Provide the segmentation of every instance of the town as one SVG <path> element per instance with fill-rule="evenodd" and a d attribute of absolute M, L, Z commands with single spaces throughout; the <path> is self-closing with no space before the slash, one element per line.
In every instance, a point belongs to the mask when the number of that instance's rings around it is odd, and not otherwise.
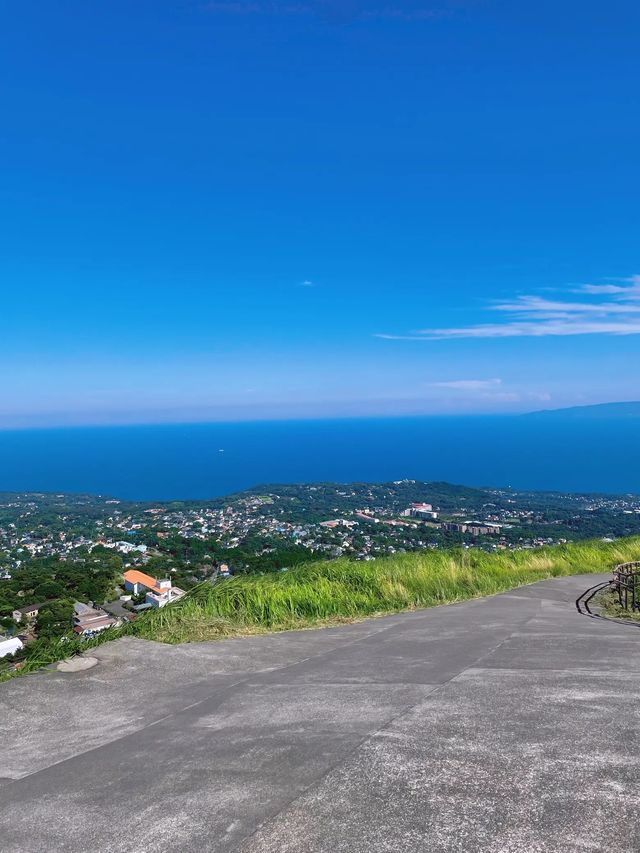
<path fill-rule="evenodd" d="M 172 604 L 198 583 L 218 583 L 240 573 L 286 571 L 302 563 L 344 557 L 366 561 L 390 554 L 451 547 L 478 548 L 486 550 L 531 549 L 586 538 L 612 539 L 640 532 L 640 497 L 524 492 L 507 489 L 477 489 L 447 484 L 401 480 L 383 484 L 338 484 L 268 485 L 210 501 L 136 502 L 88 495 L 0 494 L 0 659 L 16 655 L 28 644 L 69 634 L 86 638 L 136 619 L 142 612 Z"/>

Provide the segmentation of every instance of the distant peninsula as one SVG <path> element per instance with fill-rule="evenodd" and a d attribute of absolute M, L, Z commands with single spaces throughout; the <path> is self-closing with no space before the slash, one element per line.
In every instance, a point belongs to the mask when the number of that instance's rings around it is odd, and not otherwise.
<path fill-rule="evenodd" d="M 541 410 L 525 414 L 527 418 L 554 418 L 589 419 L 600 419 L 640 418 L 640 400 L 631 402 L 620 402 L 571 407 L 567 408 Z"/>

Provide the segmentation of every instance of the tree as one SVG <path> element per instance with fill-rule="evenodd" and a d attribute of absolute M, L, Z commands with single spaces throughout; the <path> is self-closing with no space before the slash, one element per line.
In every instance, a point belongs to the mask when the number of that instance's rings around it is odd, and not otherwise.
<path fill-rule="evenodd" d="M 58 637 L 70 631 L 72 627 L 72 622 L 74 610 L 72 601 L 60 599 L 47 604 L 40 609 L 36 622 L 36 631 L 39 639 L 45 638 L 49 639 Z"/>
<path fill-rule="evenodd" d="M 0 617 L 6 617 L 11 616 L 12 612 L 16 607 L 16 600 L 15 596 L 0 593 Z"/>
<path fill-rule="evenodd" d="M 52 580 L 48 580 L 36 586 L 33 592 L 33 597 L 39 601 L 44 601 L 50 599 L 54 599 L 62 597 L 65 591 L 63 586 L 59 583 Z"/>

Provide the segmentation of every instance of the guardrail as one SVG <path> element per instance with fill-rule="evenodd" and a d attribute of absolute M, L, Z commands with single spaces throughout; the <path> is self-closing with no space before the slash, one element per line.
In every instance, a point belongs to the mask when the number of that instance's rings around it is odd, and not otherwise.
<path fill-rule="evenodd" d="M 621 607 L 628 611 L 636 612 L 640 611 L 640 560 L 616 565 L 613 571 L 613 576 L 612 585 Z"/>

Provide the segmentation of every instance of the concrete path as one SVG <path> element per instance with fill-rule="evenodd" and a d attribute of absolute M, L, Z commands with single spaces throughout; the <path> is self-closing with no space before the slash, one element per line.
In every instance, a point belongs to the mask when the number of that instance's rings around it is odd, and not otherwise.
<path fill-rule="evenodd" d="M 0 685 L 0 847 L 3 852 L 100 851 L 237 851 L 241 853 L 529 853 L 640 850 L 640 629 L 578 615 L 574 601 L 600 578 L 594 575 L 545 581 L 504 595 L 328 629 L 176 647 L 125 638 L 92 651 L 100 662 L 90 670 L 73 673 L 51 671 Z"/>

